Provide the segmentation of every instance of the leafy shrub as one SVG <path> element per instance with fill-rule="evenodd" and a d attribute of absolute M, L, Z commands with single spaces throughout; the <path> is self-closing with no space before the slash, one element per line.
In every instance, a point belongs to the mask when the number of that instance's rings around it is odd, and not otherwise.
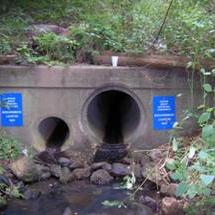
<path fill-rule="evenodd" d="M 74 27 L 70 28 L 71 33 L 71 37 L 78 41 L 79 43 L 78 48 L 87 50 L 88 51 L 98 50 L 99 51 L 109 50 L 118 51 L 123 51 L 123 46 L 120 40 L 121 38 L 113 30 L 110 26 L 104 26 L 100 24 L 92 23 L 85 24 L 83 23 L 79 25 Z"/>
<path fill-rule="evenodd" d="M 8 39 L 4 37 L 0 37 L 0 54 L 10 54 L 12 52 L 12 48 L 10 43 Z"/>
<path fill-rule="evenodd" d="M 0 136 L 0 160 L 4 160 L 8 159 L 10 160 L 14 160 L 19 156 L 21 152 L 21 148 L 20 145 L 17 140 L 13 139 L 14 138 L 8 137 Z"/>
<path fill-rule="evenodd" d="M 65 36 L 61 36 L 57 35 L 54 33 L 44 33 L 46 34 L 42 34 L 34 38 L 35 42 L 36 42 L 37 46 L 36 50 L 43 55 L 46 55 L 51 60 L 56 60 L 64 62 L 70 62 L 74 61 L 75 50 L 78 44 L 76 40 L 74 40 L 70 39 Z"/>
<path fill-rule="evenodd" d="M 215 16 L 214 14 L 209 14 L 206 5 L 209 5 L 208 2 L 203 3 L 203 2 L 181 0 L 183 1 L 176 1 L 173 6 L 171 16 L 169 17 L 168 22 L 164 30 L 163 37 L 164 38 L 169 50 L 176 54 L 186 55 L 191 56 L 199 59 L 205 57 L 207 54 L 208 50 L 215 46 L 214 28 Z"/>
<path fill-rule="evenodd" d="M 215 122 L 215 109 L 214 105 L 215 91 L 215 87 L 206 81 L 214 78 L 214 70 L 208 71 L 201 69 L 202 74 L 204 82 L 203 87 L 203 91 L 204 95 L 203 104 L 198 107 L 198 108 L 201 113 L 198 119 L 198 122 L 201 128 L 201 134 L 197 137 L 188 139 L 184 138 L 173 138 L 172 145 L 173 154 L 172 159 L 167 160 L 166 164 L 166 168 L 170 171 L 170 175 L 173 180 L 179 184 L 177 190 L 177 195 L 181 197 L 188 197 L 191 199 L 197 196 L 210 196 L 211 191 L 215 189 Z"/>
<path fill-rule="evenodd" d="M 49 62 L 51 60 L 47 57 L 49 56 L 42 56 L 30 47 L 29 47 L 27 43 L 22 43 L 16 50 L 19 56 L 18 60 L 17 58 L 17 63 L 25 63 L 26 60 L 26 63 L 38 63 L 40 64 Z"/>

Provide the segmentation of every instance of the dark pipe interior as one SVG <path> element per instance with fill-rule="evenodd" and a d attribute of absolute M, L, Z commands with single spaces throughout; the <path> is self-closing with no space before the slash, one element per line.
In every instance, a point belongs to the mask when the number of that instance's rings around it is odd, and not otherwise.
<path fill-rule="evenodd" d="M 140 110 L 136 101 L 128 94 L 121 91 L 115 90 L 110 90 L 101 93 L 94 97 L 90 103 L 87 110 L 87 116 L 90 127 L 93 131 L 100 139 L 103 143 L 114 144 L 124 143 L 125 138 L 134 132 L 138 125 L 140 120 Z"/>
<path fill-rule="evenodd" d="M 65 122 L 61 119 L 56 117 L 49 117 L 45 119 L 41 121 L 41 122 L 39 125 L 39 131 L 41 135 L 44 139 L 47 147 L 56 148 L 61 147 L 69 136 L 69 128 Z"/>

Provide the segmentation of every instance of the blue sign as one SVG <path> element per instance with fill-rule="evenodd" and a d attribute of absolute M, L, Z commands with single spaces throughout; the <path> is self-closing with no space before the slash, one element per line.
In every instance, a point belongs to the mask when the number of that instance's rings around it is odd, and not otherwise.
<path fill-rule="evenodd" d="M 175 97 L 173 96 L 154 96 L 153 99 L 153 128 L 156 130 L 165 130 L 172 129 L 174 124 L 176 121 L 176 114 L 175 101 Z"/>
<path fill-rule="evenodd" d="M 7 127 L 14 127 L 23 126 L 23 118 L 22 99 L 22 94 L 20 93 L 6 93 L 1 95 L 1 125 Z"/>

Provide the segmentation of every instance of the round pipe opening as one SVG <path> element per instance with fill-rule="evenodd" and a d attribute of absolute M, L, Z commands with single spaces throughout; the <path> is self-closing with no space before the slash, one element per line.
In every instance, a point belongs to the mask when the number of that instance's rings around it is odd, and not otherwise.
<path fill-rule="evenodd" d="M 88 125 L 91 130 L 99 141 L 103 143 L 114 144 L 121 144 L 126 142 L 133 134 L 137 128 L 140 122 L 141 116 L 141 112 L 139 106 L 137 102 L 131 95 L 119 90 L 107 90 L 100 93 L 93 97 L 89 103 L 87 107 L 87 117 Z"/>
<path fill-rule="evenodd" d="M 69 135 L 69 128 L 65 121 L 62 120 L 62 119 L 55 117 L 48 117 L 40 122 L 38 129 L 46 144 L 46 147 L 57 148 L 62 146 L 65 142 Z"/>

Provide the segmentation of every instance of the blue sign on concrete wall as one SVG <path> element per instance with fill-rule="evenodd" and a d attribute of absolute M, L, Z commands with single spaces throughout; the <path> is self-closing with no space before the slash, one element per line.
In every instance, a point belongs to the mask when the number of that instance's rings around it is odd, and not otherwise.
<path fill-rule="evenodd" d="M 175 97 L 173 96 L 154 96 L 153 99 L 153 128 L 156 130 L 165 130 L 172 129 L 174 124 L 176 121 L 176 114 L 175 101 Z"/>
<path fill-rule="evenodd" d="M 6 94 L 1 94 L 1 125 L 7 127 L 14 127 L 23 126 L 23 117 L 22 98 L 22 94 L 20 93 L 4 93 Z"/>

